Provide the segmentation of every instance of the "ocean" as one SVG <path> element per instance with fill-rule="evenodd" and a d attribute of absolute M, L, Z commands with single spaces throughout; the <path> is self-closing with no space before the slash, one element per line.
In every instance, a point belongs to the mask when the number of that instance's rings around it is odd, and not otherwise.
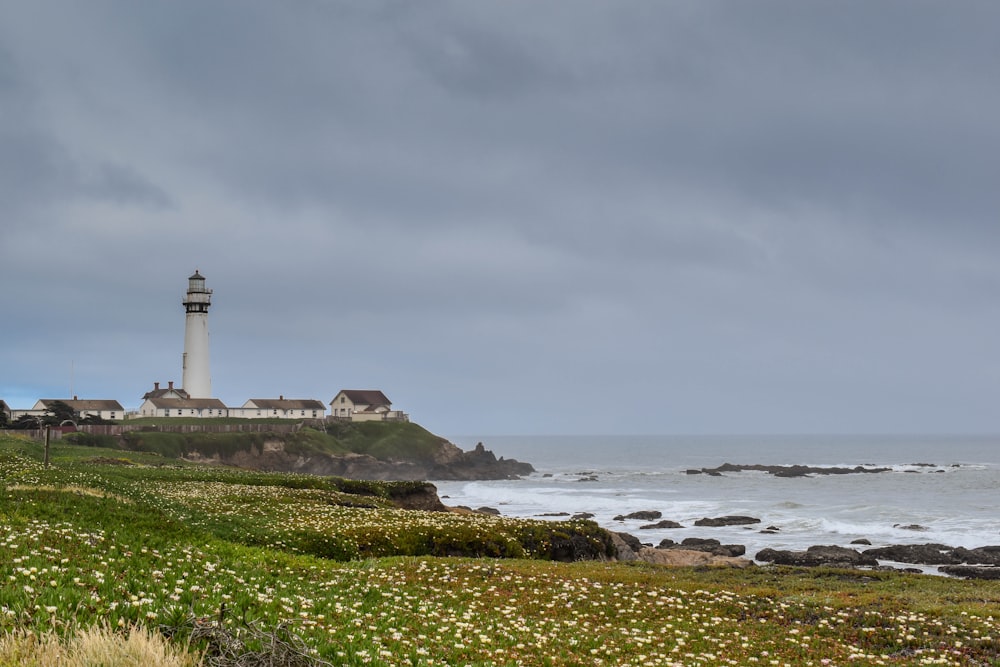
<path fill-rule="evenodd" d="M 466 450 L 481 442 L 498 456 L 532 463 L 537 472 L 520 480 L 462 482 L 435 481 L 445 505 L 494 508 L 507 516 L 559 520 L 576 513 L 591 513 L 599 526 L 636 535 L 642 542 L 657 545 L 662 539 L 715 538 L 726 544 L 744 544 L 748 558 L 765 548 L 802 550 L 812 545 L 835 545 L 866 549 L 849 543 L 864 538 L 876 546 L 934 543 L 971 548 L 1000 544 L 1000 436 L 456 436 L 448 439 Z M 825 467 L 888 467 L 889 472 L 781 477 L 753 470 L 715 476 L 687 474 L 689 469 L 713 468 L 724 464 L 803 465 Z M 614 519 L 638 511 L 661 511 L 662 517 L 683 524 L 679 529 L 642 529 L 653 521 Z M 694 527 L 696 519 L 740 514 L 761 519 L 751 526 Z"/>

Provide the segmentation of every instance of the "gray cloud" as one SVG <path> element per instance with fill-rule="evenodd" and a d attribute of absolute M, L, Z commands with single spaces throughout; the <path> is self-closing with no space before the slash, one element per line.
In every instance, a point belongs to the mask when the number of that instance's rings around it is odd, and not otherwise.
<path fill-rule="evenodd" d="M 291 3 L 233 2 L 150 5 L 108 1 L 0 9 L 0 200 L 5 210 L 0 259 L 4 312 L 19 313 L 0 338 L 0 398 L 60 394 L 71 362 L 83 393 L 112 395 L 131 405 L 151 381 L 179 380 L 184 278 L 197 266 L 217 293 L 212 315 L 213 375 L 218 396 L 230 402 L 281 393 L 329 398 L 343 386 L 379 386 L 418 420 L 447 432 L 997 430 L 984 398 L 996 393 L 996 330 L 998 170 L 996 8 L 980 3 L 713 4 L 462 2 Z"/>

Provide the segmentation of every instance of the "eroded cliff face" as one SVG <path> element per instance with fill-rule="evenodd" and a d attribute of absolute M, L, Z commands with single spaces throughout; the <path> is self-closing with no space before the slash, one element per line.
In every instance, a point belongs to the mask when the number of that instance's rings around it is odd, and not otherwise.
<path fill-rule="evenodd" d="M 476 480 L 515 479 L 534 472 L 532 465 L 511 459 L 498 458 L 480 444 L 472 451 L 464 451 L 451 443 L 446 443 L 431 461 L 382 460 L 360 454 L 333 455 L 321 454 L 302 455 L 289 453 L 281 440 L 276 438 L 265 442 L 261 447 L 252 447 L 226 455 L 207 457 L 201 456 L 195 451 L 188 454 L 187 459 L 264 471 L 291 472 L 342 477 L 350 479 L 391 481 L 442 480 Z"/>

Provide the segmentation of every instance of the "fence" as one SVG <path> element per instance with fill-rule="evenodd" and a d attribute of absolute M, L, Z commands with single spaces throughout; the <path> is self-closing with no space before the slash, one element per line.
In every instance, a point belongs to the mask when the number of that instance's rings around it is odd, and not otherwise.
<path fill-rule="evenodd" d="M 291 433 L 299 431 L 305 424 L 313 425 L 311 421 L 284 424 L 271 424 L 257 423 L 235 424 L 189 424 L 139 425 L 122 424 L 104 425 L 80 425 L 76 427 L 50 427 L 50 441 L 60 440 L 64 434 L 76 431 L 95 435 L 110 436 L 119 436 L 126 432 L 138 431 L 182 433 L 204 432 L 209 433 Z M 26 436 L 36 440 L 44 440 L 45 429 L 35 429 L 19 430 L 3 429 L 0 433 Z M 322 428 L 322 420 L 314 420 Z"/>

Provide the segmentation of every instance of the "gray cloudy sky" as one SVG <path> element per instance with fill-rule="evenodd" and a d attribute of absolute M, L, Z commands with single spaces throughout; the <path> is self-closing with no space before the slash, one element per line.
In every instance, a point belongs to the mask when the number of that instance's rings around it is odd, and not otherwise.
<path fill-rule="evenodd" d="M 417 422 L 441 434 L 590 433 L 999 432 L 1000 296 L 1000 5 L 993 2 L 798 2 L 500 1 L 175 0 L 171 2 L 12 0 L 0 3 L 0 396 L 17 409 L 44 397 L 115 398 L 134 408 L 154 381 L 180 381 L 186 278 L 198 267 L 215 293 L 210 317 L 213 393 L 233 406 L 253 396 L 331 399 L 340 388 L 380 388 Z"/>

